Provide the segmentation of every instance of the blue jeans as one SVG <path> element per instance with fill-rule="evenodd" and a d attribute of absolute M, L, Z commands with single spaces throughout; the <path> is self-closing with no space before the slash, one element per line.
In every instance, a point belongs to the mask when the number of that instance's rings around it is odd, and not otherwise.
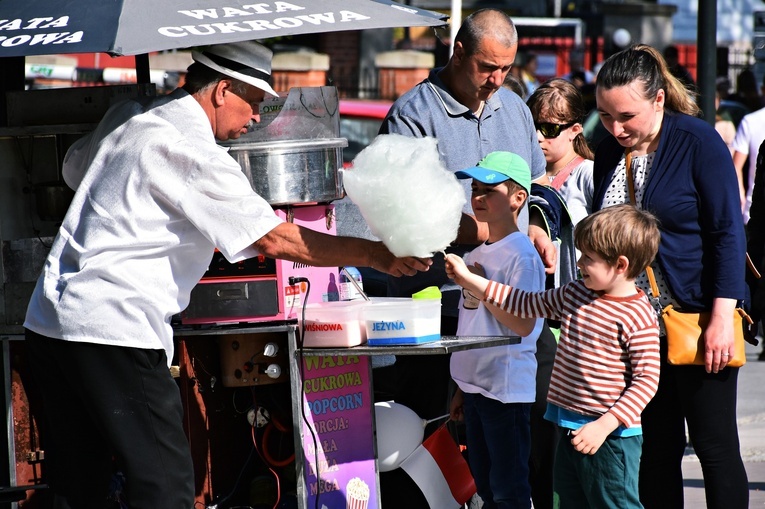
<path fill-rule="evenodd" d="M 594 455 L 583 454 L 575 450 L 571 442 L 571 436 L 563 436 L 559 442 L 555 461 L 553 479 L 554 489 L 560 500 L 560 509 L 642 509 L 638 493 L 638 476 L 643 436 L 622 437 L 608 437 Z"/>
<path fill-rule="evenodd" d="M 531 403 L 503 403 L 479 394 L 464 393 L 464 412 L 469 465 L 476 484 L 477 491 L 484 503 L 484 509 L 505 508 L 518 508 L 529 509 L 531 505 L 529 478 L 530 433 L 530 413 Z"/>

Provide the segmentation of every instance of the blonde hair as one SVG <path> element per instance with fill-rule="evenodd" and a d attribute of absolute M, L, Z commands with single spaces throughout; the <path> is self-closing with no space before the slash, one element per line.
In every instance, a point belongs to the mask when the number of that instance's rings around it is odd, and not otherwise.
<path fill-rule="evenodd" d="M 585 217 L 576 225 L 574 234 L 575 246 L 581 251 L 593 252 L 605 260 L 609 265 L 614 266 L 620 256 L 625 256 L 629 261 L 629 267 L 626 277 L 634 280 L 654 259 L 658 250 L 660 240 L 659 221 L 654 215 L 629 204 L 623 204 L 602 209 Z"/>
<path fill-rule="evenodd" d="M 701 113 L 696 101 L 695 93 L 687 89 L 670 71 L 661 53 L 653 47 L 643 44 L 636 44 L 611 56 L 606 60 L 598 73 L 596 86 L 607 90 L 613 88 L 627 85 L 636 81 L 643 83 L 644 99 L 653 100 L 661 88 L 665 91 L 665 108 L 693 116 L 697 116 Z"/>

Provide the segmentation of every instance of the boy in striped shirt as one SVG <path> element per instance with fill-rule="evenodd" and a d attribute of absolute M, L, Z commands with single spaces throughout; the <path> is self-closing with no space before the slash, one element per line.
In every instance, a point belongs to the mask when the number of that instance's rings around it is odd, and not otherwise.
<path fill-rule="evenodd" d="M 561 333 L 548 394 L 548 407 L 545 418 L 558 424 L 569 438 L 559 442 L 553 476 L 554 489 L 560 499 L 560 508 L 642 508 L 638 495 L 638 474 L 642 442 L 640 414 L 656 392 L 659 378 L 659 329 L 654 309 L 646 296 L 635 284 L 635 279 L 653 259 L 657 251 L 660 237 L 657 221 L 651 214 L 628 204 L 604 209 L 584 218 L 575 229 L 575 244 L 582 254 L 577 263 L 583 278 L 558 288 L 536 293 L 525 292 L 484 278 L 480 267 L 467 267 L 461 258 L 448 254 L 446 261 L 447 274 L 462 287 L 487 303 L 519 317 L 544 317 L 561 321 Z"/>

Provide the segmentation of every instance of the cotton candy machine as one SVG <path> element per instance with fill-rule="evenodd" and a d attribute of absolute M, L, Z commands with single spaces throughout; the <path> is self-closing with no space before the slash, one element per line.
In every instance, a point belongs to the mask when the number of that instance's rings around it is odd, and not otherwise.
<path fill-rule="evenodd" d="M 342 167 L 342 149 L 348 145 L 347 140 L 339 137 L 339 102 L 336 87 L 298 87 L 290 90 L 286 98 L 268 98 L 261 106 L 261 122 L 245 135 L 236 140 L 222 143 L 240 164 L 256 192 L 274 206 L 329 202 L 344 197 L 340 171 Z"/>
<path fill-rule="evenodd" d="M 332 201 L 343 197 L 343 187 L 338 168 L 342 168 L 342 149 L 347 146 L 347 140 L 343 138 L 330 138 L 328 139 L 313 139 L 285 140 L 239 144 L 231 148 L 230 153 L 239 163 L 255 190 L 273 206 L 278 206 Z"/>
<path fill-rule="evenodd" d="M 344 196 L 341 178 L 342 149 L 347 146 L 347 140 L 339 137 L 339 103 L 336 87 L 299 87 L 291 89 L 286 96 L 266 99 L 261 105 L 261 122 L 239 139 L 221 143 L 239 163 L 255 191 L 274 207 L 274 212 L 285 220 L 331 235 L 336 233 L 333 201 Z M 206 274 L 192 292 L 190 304 L 181 317 L 184 324 L 236 323 L 241 322 L 279 322 L 296 320 L 304 302 L 322 302 L 338 300 L 338 269 L 308 266 L 261 256 L 232 265 L 217 251 Z M 309 282 L 311 290 L 306 297 Z"/>

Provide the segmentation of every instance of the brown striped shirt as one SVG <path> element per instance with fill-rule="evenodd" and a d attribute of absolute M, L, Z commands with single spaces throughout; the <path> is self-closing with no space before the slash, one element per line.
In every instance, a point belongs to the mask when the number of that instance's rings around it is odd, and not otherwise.
<path fill-rule="evenodd" d="M 575 281 L 559 288 L 537 293 L 529 293 L 490 280 L 484 296 L 485 301 L 521 317 L 544 317 L 561 321 L 561 332 L 548 394 L 547 401 L 570 411 L 589 416 L 599 416 L 609 411 L 626 427 L 639 425 L 641 412 L 657 391 L 660 367 L 659 344 L 659 330 L 655 312 L 642 290 L 629 297 L 617 297 L 602 295 L 587 288 L 582 281 Z"/>

